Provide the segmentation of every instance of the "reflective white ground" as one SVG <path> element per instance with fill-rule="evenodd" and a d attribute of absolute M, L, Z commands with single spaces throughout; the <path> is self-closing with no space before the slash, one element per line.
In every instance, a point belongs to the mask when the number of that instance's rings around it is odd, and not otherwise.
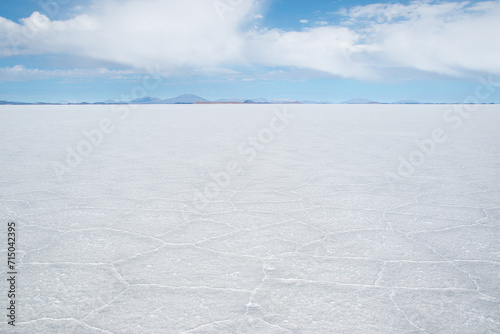
<path fill-rule="evenodd" d="M 0 204 L 2 273 L 0 286 L 1 304 L 7 306 L 7 222 L 17 222 L 16 327 L 8 326 L 5 307 L 0 333 L 156 333 L 500 333 L 500 108 L 496 106 L 439 106 L 353 105 L 349 106 L 197 105 L 193 106 L 138 106 L 134 108 L 101 106 L 6 106 L 0 107 Z"/>

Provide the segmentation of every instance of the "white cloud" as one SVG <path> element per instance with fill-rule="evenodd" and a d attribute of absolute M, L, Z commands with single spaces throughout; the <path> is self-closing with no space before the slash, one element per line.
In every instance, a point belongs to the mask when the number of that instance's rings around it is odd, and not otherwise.
<path fill-rule="evenodd" d="M 500 1 L 491 1 L 468 6 L 464 3 L 445 3 L 433 5 L 425 2 L 412 3 L 408 6 L 410 9 L 395 5 L 387 7 L 389 13 L 393 13 L 394 21 L 389 21 L 379 25 L 371 26 L 366 33 L 366 40 L 373 59 L 378 61 L 379 66 L 406 67 L 423 71 L 455 76 L 461 76 L 470 71 L 500 73 L 500 39 L 492 37 L 493 32 L 500 31 Z M 406 20 L 397 21 L 398 15 Z M 378 15 L 377 10 L 373 10 L 372 15 Z"/>
<path fill-rule="evenodd" d="M 35 11 L 30 17 L 22 19 L 20 25 L 0 17 L 0 56 L 7 56 L 27 54 L 66 53 L 81 54 L 88 47 L 92 46 L 93 34 L 96 30 L 97 26 L 97 22 L 92 18 L 86 15 L 81 15 L 66 21 L 51 21 L 48 17 Z"/>
<path fill-rule="evenodd" d="M 213 1 L 198 0 L 184 1 L 143 0 L 139 1 L 127 0 L 107 0 L 88 12 L 66 21 L 52 21 L 37 11 L 19 24 L 2 18 L 0 22 L 0 55 L 7 56 L 17 54 L 66 53 L 85 56 L 139 68 L 158 65 L 166 71 L 185 66 L 204 67 L 213 67 L 223 63 L 241 61 L 239 53 L 240 37 L 239 25 L 243 23 L 254 6 L 253 1 L 245 1 L 235 7 L 216 7 Z"/>
<path fill-rule="evenodd" d="M 249 35 L 245 44 L 244 55 L 254 63 L 277 67 L 288 67 L 312 69 L 329 73 L 344 77 L 351 77 L 366 78 L 375 76 L 362 62 L 352 62 L 347 55 L 358 53 L 362 48 L 357 50 L 349 49 L 356 41 L 358 35 L 344 27 L 321 27 L 299 32 L 283 32 L 276 30 L 261 32 L 254 32 Z"/>
<path fill-rule="evenodd" d="M 475 3 L 456 2 L 415 1 L 408 4 L 375 4 L 354 7 L 343 12 L 347 20 L 340 26 L 333 26 L 326 22 L 320 27 L 298 31 L 287 31 L 249 28 L 260 10 L 258 0 L 216 1 L 196 0 L 183 1 L 171 0 L 103 0 L 72 19 L 63 21 L 53 21 L 37 12 L 17 23 L 0 17 L 0 56 L 5 57 L 20 54 L 71 54 L 111 62 L 135 69 L 159 66 L 166 74 L 177 71 L 215 73 L 223 73 L 229 69 L 243 66 L 286 67 L 319 71 L 347 78 L 383 78 L 387 69 L 402 68 L 445 75 L 464 76 L 479 72 L 500 73 L 500 40 L 494 36 L 500 29 L 500 0 Z M 304 18 L 301 23 L 308 23 Z"/>
<path fill-rule="evenodd" d="M 103 68 L 93 69 L 80 69 L 58 70 L 51 70 L 31 69 L 21 65 L 14 65 L 16 66 L 0 68 L 0 81 L 20 81 L 41 80 L 45 80 L 55 78 L 94 78 L 96 77 L 110 79 L 118 79 L 129 78 L 132 76 L 137 76 L 140 74 L 131 70 L 111 70 Z"/>
<path fill-rule="evenodd" d="M 310 21 L 306 19 L 302 19 L 301 18 L 300 23 L 303 23 L 304 24 L 309 22 Z"/>
<path fill-rule="evenodd" d="M 348 10 L 344 11 L 344 15 L 348 16 L 351 20 L 368 19 L 376 19 L 376 22 L 380 23 L 380 21 L 389 22 L 399 18 L 413 18 L 434 16 L 456 14 L 468 4 L 465 2 L 452 2 L 432 3 L 429 1 L 414 1 L 407 5 L 398 3 L 396 4 L 390 4 L 378 3 L 361 6 L 356 6 Z"/>

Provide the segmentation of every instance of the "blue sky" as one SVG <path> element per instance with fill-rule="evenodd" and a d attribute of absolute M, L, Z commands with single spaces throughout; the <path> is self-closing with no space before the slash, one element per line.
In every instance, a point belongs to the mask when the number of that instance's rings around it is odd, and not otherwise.
<path fill-rule="evenodd" d="M 21 0 L 0 2 L 0 100 L 38 102 L 122 100 L 128 96 L 139 97 L 143 94 L 165 98 L 191 93 L 210 99 L 241 97 L 339 102 L 359 97 L 384 102 L 403 100 L 416 100 L 424 102 L 460 102 L 475 93 L 482 80 L 500 82 L 500 43 L 493 33 L 500 30 L 500 1 L 383 1 L 219 0 L 192 0 L 183 2 L 167 0 L 86 0 Z M 481 97 L 480 102 L 500 102 L 500 87 Z M 145 87 L 144 82 L 152 77 L 158 79 Z"/>

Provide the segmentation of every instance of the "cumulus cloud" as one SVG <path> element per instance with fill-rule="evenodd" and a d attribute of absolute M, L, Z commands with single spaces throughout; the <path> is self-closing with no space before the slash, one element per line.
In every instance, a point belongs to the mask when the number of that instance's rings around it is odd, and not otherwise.
<path fill-rule="evenodd" d="M 492 33 L 500 30 L 500 1 L 489 1 L 470 5 L 466 2 L 458 3 L 444 3 L 432 4 L 428 2 L 414 2 L 407 6 L 399 4 L 389 5 L 382 5 L 378 4 L 352 8 L 347 14 L 351 22 L 369 18 L 369 22 L 360 32 L 364 37 L 367 49 L 378 66 L 404 67 L 441 74 L 455 76 L 461 76 L 469 72 L 481 72 L 500 73 L 500 43 L 498 38 L 492 38 Z"/>
<path fill-rule="evenodd" d="M 243 1 L 236 7 L 219 7 L 216 2 L 201 0 L 173 1 L 153 0 L 129 1 L 108 0 L 100 3 L 86 13 L 66 21 L 52 21 L 45 15 L 35 12 L 28 18 L 22 20 L 19 24 L 2 18 L 0 22 L 0 55 L 6 56 L 18 54 L 67 53 L 99 59 L 138 68 L 149 66 L 160 65 L 167 71 L 179 67 L 213 67 L 223 63 L 231 63 L 241 61 L 239 50 L 241 42 L 239 27 L 244 24 L 247 15 L 255 6 L 254 1 Z"/>
<path fill-rule="evenodd" d="M 97 26 L 96 20 L 86 15 L 81 15 L 66 21 L 52 21 L 45 15 L 35 12 L 30 17 L 22 19 L 19 24 L 0 17 L 0 56 L 9 56 L 23 54 L 64 53 L 72 50 L 73 54 L 93 45 L 87 43 L 91 42 L 93 33 L 95 33 Z"/>
<path fill-rule="evenodd" d="M 352 77 L 365 78 L 373 76 L 372 70 L 360 62 L 351 61 L 353 54 L 361 53 L 362 47 L 354 48 L 358 35 L 345 27 L 321 27 L 298 32 L 284 32 L 277 30 L 249 33 L 244 47 L 244 54 L 255 63 L 275 67 L 307 68 L 334 74 L 343 77 Z"/>
<path fill-rule="evenodd" d="M 333 26 L 326 22 L 324 26 L 285 32 L 277 29 L 256 28 L 255 21 L 260 21 L 261 16 L 254 14 L 263 11 L 258 0 L 184 0 L 101 0 L 70 20 L 57 21 L 37 12 L 17 23 L 0 17 L 0 56 L 5 57 L 22 54 L 72 54 L 114 63 L 134 69 L 158 66 L 166 73 L 181 71 L 220 73 L 236 68 L 258 66 L 315 70 L 346 78 L 384 78 L 388 69 L 401 68 L 450 76 L 466 76 L 479 72 L 500 73 L 500 40 L 493 35 L 500 30 L 500 0 L 474 3 L 454 2 L 415 1 L 408 4 L 373 4 L 346 9 L 342 13 L 345 20 L 339 25 Z"/>

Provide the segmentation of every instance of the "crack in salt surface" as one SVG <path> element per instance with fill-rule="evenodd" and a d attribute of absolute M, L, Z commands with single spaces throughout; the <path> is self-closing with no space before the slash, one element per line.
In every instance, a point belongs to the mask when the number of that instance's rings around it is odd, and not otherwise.
<path fill-rule="evenodd" d="M 464 304 L 464 313 L 473 307 L 487 319 L 467 329 L 471 332 L 485 332 L 500 324 L 487 307 L 471 304 L 478 300 L 491 302 L 498 309 L 499 299 L 484 293 L 492 290 L 494 273 L 475 271 L 473 264 L 500 265 L 500 259 L 492 255 L 487 260 L 467 259 L 465 253 L 450 254 L 439 242 L 432 243 L 428 236 L 446 244 L 445 233 L 467 228 L 476 231 L 481 227 L 499 228 L 499 208 L 492 198 L 500 189 L 494 182 L 500 174 L 493 172 L 500 156 L 494 144 L 480 159 L 474 139 L 477 133 L 497 138 L 497 130 L 488 130 L 489 121 L 448 145 L 447 157 L 436 150 L 432 161 L 416 168 L 414 176 L 402 179 L 401 190 L 392 190 L 380 174 L 397 168 L 397 157 L 418 131 L 427 132 L 427 126 L 432 126 L 435 114 L 422 109 L 416 114 L 394 113 L 395 123 L 378 123 L 377 106 L 363 112 L 340 113 L 331 106 L 323 112 L 311 109 L 299 113 L 301 121 L 263 149 L 252 163 L 244 166 L 245 172 L 220 189 L 220 196 L 211 201 L 206 211 L 191 212 L 193 194 L 212 180 L 209 173 L 224 165 L 224 158 L 232 159 L 230 138 L 235 138 L 235 150 L 248 129 L 246 114 L 237 115 L 218 108 L 218 113 L 195 113 L 196 123 L 188 114 L 162 106 L 153 123 L 139 112 L 135 129 L 141 136 L 139 143 L 123 129 L 85 161 L 85 165 L 72 169 L 60 186 L 37 165 L 37 172 L 15 167 L 6 173 L 9 181 L 0 181 L 0 191 L 9 215 L 21 222 L 20 241 L 24 231 L 43 229 L 43 236 L 34 235 L 37 249 L 18 253 L 22 265 L 60 266 L 73 265 L 95 271 L 97 266 L 110 269 L 109 275 L 120 287 L 113 291 L 103 305 L 86 308 L 80 320 L 73 318 L 59 319 L 43 318 L 31 321 L 73 321 L 87 328 L 109 334 L 120 332 L 110 324 L 106 330 L 86 324 L 85 320 L 102 324 L 110 315 L 126 324 L 132 317 L 122 311 L 121 304 L 141 295 L 127 292 L 161 288 L 175 290 L 178 295 L 190 293 L 194 296 L 227 293 L 227 297 L 239 296 L 234 317 L 211 322 L 211 310 L 200 313 L 199 326 L 192 328 L 187 324 L 178 332 L 214 331 L 219 326 L 237 329 L 255 326 L 293 333 L 325 325 L 334 330 L 337 319 L 325 318 L 323 324 L 316 323 L 312 299 L 299 300 L 296 305 L 283 305 L 285 313 L 296 307 L 297 319 L 285 319 L 285 314 L 275 315 L 272 302 L 266 312 L 260 307 L 271 300 L 263 292 L 271 283 L 280 288 L 290 284 L 290 295 L 299 294 L 302 284 L 315 292 L 319 285 L 332 286 L 341 293 L 348 290 L 390 295 L 389 308 L 406 327 L 424 333 L 433 319 L 415 318 L 425 300 L 415 300 L 413 305 L 397 305 L 397 296 L 406 291 L 420 291 L 431 296 L 444 292 L 453 292 Z M 92 263 L 80 262 L 77 256 L 42 260 L 23 263 L 28 257 L 42 252 L 70 233 L 102 232 L 109 232 L 109 242 L 121 243 L 127 240 L 139 240 L 137 247 L 122 257 L 100 261 L 98 256 L 89 258 Z M 167 277 L 172 273 L 161 261 L 162 253 L 170 246 L 190 246 L 203 259 L 220 257 L 211 273 L 230 274 L 222 261 L 230 261 L 234 272 L 251 259 L 255 266 L 237 286 L 229 275 L 219 284 L 197 277 L 179 255 L 178 269 L 191 275 L 179 285 Z M 120 275 L 121 264 L 146 265 L 154 253 L 166 277 L 155 284 L 135 276 L 134 270 Z M 444 282 L 428 275 L 415 287 L 418 276 L 407 280 L 386 280 L 393 266 L 410 271 L 427 264 L 444 274 Z M 212 230 L 207 236 L 200 231 L 179 243 L 167 238 L 197 220 L 204 220 Z M 23 144 L 32 157 L 55 156 L 48 145 L 33 145 L 45 136 L 25 136 Z M 334 263 L 317 280 L 292 277 L 312 277 L 323 269 L 315 267 L 328 262 Z M 148 235 L 141 229 L 140 223 L 165 224 Z M 255 239 L 243 246 L 233 239 L 253 232 Z M 0 128 L 16 138 L 12 121 L 6 119 Z M 80 116 L 61 114 L 62 119 L 77 126 Z M 452 325 L 440 322 L 436 331 L 447 332 Z M 359 233 L 366 235 L 355 244 L 349 237 Z M 273 324 L 274 320 L 287 322 L 289 329 Z M 495 109 L 484 119 L 499 119 Z M 381 331 L 385 323 L 379 322 L 370 327 Z M 495 246 L 486 245 L 491 255 L 499 250 Z M 145 331 L 162 332 L 152 324 Z M 98 119 L 102 115 L 89 113 L 84 116 Z M 60 247 L 53 254 L 61 254 L 69 250 Z M 394 240 L 401 240 L 401 244 L 391 249 Z M 269 269 L 278 262 L 285 268 Z M 234 120 L 229 128 L 223 118 Z M 170 301 L 166 295 L 165 304 L 184 301 Z M 353 248 L 343 248 L 351 240 Z M 369 244 L 366 251 L 355 250 Z M 25 161 L 12 162 L 22 167 Z M 421 253 L 412 253 L 412 246 Z M 262 114 L 258 109 L 252 117 Z M 220 152 L 214 149 L 222 144 Z M 410 222 L 421 225 L 414 228 Z"/>
<path fill-rule="evenodd" d="M 30 321 L 24 322 L 19 322 L 18 325 L 22 325 L 31 324 L 43 321 L 50 321 L 57 322 L 72 321 L 80 324 L 90 329 L 97 330 L 107 334 L 115 334 L 115 333 L 105 329 L 97 327 L 92 326 L 81 320 L 73 318 L 57 318 L 59 319 L 47 317 L 42 317 L 44 318 L 35 319 Z"/>
<path fill-rule="evenodd" d="M 392 291 L 390 295 L 389 295 L 395 307 L 399 313 L 401 313 L 409 324 L 420 331 L 421 332 L 426 334 L 430 334 L 427 331 L 420 327 L 410 320 L 407 314 L 402 310 L 398 304 L 394 299 L 394 294 Z"/>

